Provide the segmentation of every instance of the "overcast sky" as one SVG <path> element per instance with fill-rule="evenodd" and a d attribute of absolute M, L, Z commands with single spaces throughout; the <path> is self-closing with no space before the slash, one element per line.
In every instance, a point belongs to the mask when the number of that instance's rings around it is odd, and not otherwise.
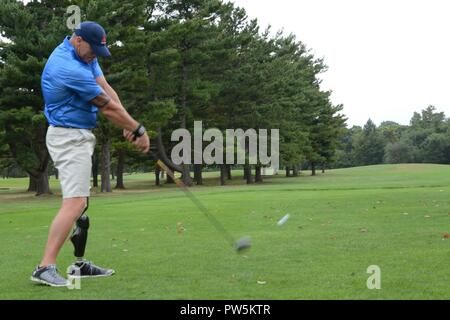
<path fill-rule="evenodd" d="M 336 104 L 343 104 L 349 125 L 363 125 L 370 117 L 378 126 L 382 121 L 389 120 L 408 125 L 414 111 L 422 110 L 431 104 L 450 117 L 450 2 L 445 0 L 230 0 L 237 5 L 245 8 L 250 18 L 257 18 L 263 29 L 270 23 L 275 31 L 283 28 L 286 34 L 293 33 L 312 50 L 317 57 L 324 57 L 329 70 L 321 76 L 323 89 L 332 90 L 332 101 Z"/>

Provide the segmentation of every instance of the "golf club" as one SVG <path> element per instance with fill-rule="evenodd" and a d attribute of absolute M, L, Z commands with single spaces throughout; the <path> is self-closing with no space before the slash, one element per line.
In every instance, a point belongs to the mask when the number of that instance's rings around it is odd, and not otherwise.
<path fill-rule="evenodd" d="M 172 178 L 176 184 L 185 194 L 197 207 L 207 218 L 211 223 L 223 236 L 230 245 L 239 253 L 246 249 L 249 249 L 251 246 L 251 241 L 250 237 L 242 237 L 236 241 L 234 238 L 224 227 L 208 210 L 194 195 L 183 182 L 175 177 L 173 172 L 154 154 L 150 152 L 151 157 L 156 161 L 156 164 Z"/>

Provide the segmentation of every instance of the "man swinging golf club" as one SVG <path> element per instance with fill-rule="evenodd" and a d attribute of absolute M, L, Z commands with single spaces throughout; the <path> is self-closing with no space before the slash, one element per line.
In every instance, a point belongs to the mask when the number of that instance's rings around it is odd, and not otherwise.
<path fill-rule="evenodd" d="M 108 119 L 118 126 L 124 129 L 124 137 L 144 153 L 148 152 L 150 144 L 145 128 L 131 117 L 121 104 L 118 96 L 105 79 L 96 57 L 109 57 L 110 53 L 106 45 L 106 32 L 97 22 L 82 22 L 72 36 L 65 39 L 51 54 L 43 71 L 41 83 L 45 104 L 45 114 L 50 125 L 46 137 L 46 144 L 55 166 L 58 169 L 63 198 L 61 207 L 51 225 L 43 258 L 32 274 L 31 280 L 53 286 L 68 286 L 68 281 L 57 272 L 56 265 L 57 256 L 64 242 L 69 236 L 72 226 L 76 225 L 70 237 L 75 249 L 74 254 L 77 259 L 68 269 L 69 274 L 85 277 L 111 276 L 115 270 L 98 267 L 89 261 L 83 259 L 85 250 L 89 226 L 89 219 L 86 213 L 89 205 L 91 161 L 96 139 L 91 130 L 96 127 L 98 109 Z"/>

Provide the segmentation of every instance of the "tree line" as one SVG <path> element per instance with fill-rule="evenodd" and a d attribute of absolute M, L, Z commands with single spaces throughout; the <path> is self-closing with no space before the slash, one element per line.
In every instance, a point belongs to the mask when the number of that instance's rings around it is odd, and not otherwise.
<path fill-rule="evenodd" d="M 409 125 L 402 125 L 392 121 L 384 121 L 377 127 L 370 118 L 363 127 L 357 126 L 347 129 L 341 140 L 340 146 L 336 152 L 332 167 L 337 168 L 380 164 L 385 163 L 391 164 L 400 163 L 425 163 L 450 164 L 450 119 L 445 116 L 444 112 L 439 112 L 431 105 L 420 112 L 414 112 Z"/>
<path fill-rule="evenodd" d="M 293 35 L 280 32 L 273 34 L 270 29 L 261 30 L 257 20 L 250 20 L 243 8 L 236 7 L 233 3 L 216 0 L 135 0 L 127 1 L 109 0 L 75 1 L 53 0 L 31 1 L 25 4 L 20 1 L 0 0 L 0 35 L 7 40 L 0 43 L 0 169 L 26 172 L 30 179 L 29 189 L 41 194 L 49 193 L 48 176 L 54 171 L 45 144 L 45 136 L 48 125 L 43 114 L 44 105 L 40 84 L 40 76 L 49 55 L 71 31 L 67 29 L 66 22 L 70 15 L 65 11 L 69 5 L 78 5 L 81 10 L 81 21 L 96 21 L 106 29 L 112 58 L 99 60 L 107 80 L 118 93 L 122 103 L 135 118 L 142 122 L 149 131 L 155 153 L 173 170 L 180 173 L 185 185 L 202 184 L 202 171 L 211 169 L 203 164 L 174 164 L 169 157 L 174 144 L 170 139 L 172 130 L 183 128 L 192 132 L 195 120 L 202 120 L 205 128 L 217 128 L 223 132 L 228 128 L 280 129 L 280 163 L 289 175 L 297 175 L 302 165 L 307 162 L 315 174 L 316 167 L 330 166 L 346 129 L 341 105 L 333 105 L 330 100 L 330 92 L 321 90 L 319 75 L 327 70 L 323 59 L 315 57 L 307 47 Z M 159 173 L 150 157 L 138 153 L 121 137 L 121 132 L 100 116 L 98 127 L 93 131 L 98 139 L 93 161 L 94 186 L 99 183 L 102 191 L 111 192 L 111 167 L 116 180 L 116 187 L 123 188 L 123 176 L 126 171 L 154 171 L 158 178 Z M 262 164 L 251 165 L 247 162 L 242 168 L 248 183 L 262 182 Z M 230 166 L 220 165 L 222 185 L 230 176 Z"/>

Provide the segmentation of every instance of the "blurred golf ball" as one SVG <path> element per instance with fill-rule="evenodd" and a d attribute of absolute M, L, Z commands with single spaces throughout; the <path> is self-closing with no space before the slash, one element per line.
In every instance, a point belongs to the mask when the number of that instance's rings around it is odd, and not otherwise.
<path fill-rule="evenodd" d="M 278 222 L 277 225 L 279 226 L 283 225 L 289 218 L 290 216 L 291 215 L 287 214 L 281 218 Z"/>

